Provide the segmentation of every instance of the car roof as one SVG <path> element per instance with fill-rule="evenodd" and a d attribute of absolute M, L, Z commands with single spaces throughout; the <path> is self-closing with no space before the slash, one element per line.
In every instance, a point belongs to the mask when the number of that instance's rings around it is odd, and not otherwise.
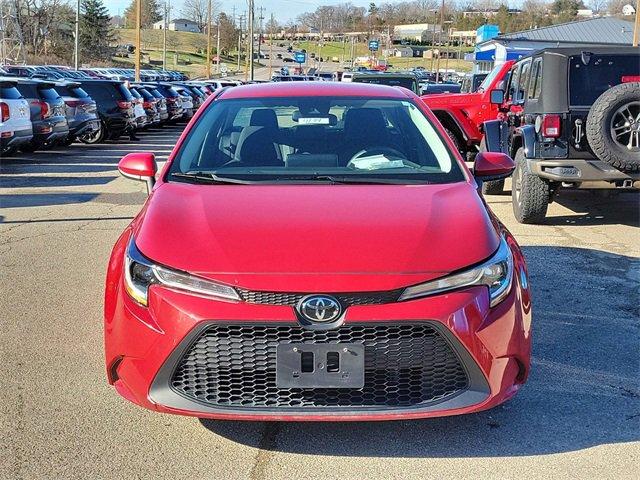
<path fill-rule="evenodd" d="M 344 97 L 402 98 L 408 98 L 408 91 L 393 87 L 382 85 L 375 85 L 363 83 L 335 82 L 277 82 L 275 83 L 253 84 L 241 86 L 227 90 L 221 95 L 220 99 L 275 97 L 333 96 Z"/>
<path fill-rule="evenodd" d="M 553 55 L 561 57 L 568 57 L 583 54 L 581 53 L 604 54 L 631 54 L 640 55 L 640 52 L 637 47 L 628 46 L 583 45 L 585 46 L 567 47 L 549 47 L 536 50 L 512 63 L 520 64 L 529 59 L 543 55 Z"/>
<path fill-rule="evenodd" d="M 402 73 L 370 72 L 354 72 L 354 76 L 366 78 L 372 78 L 370 77 L 381 78 L 398 78 L 417 79 L 416 75 L 412 73 Z"/>

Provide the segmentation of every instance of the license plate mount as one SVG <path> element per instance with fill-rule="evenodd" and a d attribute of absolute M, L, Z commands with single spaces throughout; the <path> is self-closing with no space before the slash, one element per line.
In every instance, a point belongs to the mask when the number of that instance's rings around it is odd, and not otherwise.
<path fill-rule="evenodd" d="M 282 343 L 277 346 L 276 355 L 276 387 L 281 388 L 364 388 L 364 363 L 365 349 L 363 344 L 324 344 Z"/>

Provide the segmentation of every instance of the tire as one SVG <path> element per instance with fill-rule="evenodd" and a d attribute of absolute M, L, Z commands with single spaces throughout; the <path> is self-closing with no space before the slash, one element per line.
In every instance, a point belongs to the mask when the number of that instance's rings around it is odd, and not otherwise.
<path fill-rule="evenodd" d="M 17 152 L 18 148 L 19 147 L 12 146 L 8 146 L 10 147 L 6 147 L 0 151 L 0 152 L 2 155 L 3 156 L 12 156 Z"/>
<path fill-rule="evenodd" d="M 41 145 L 33 143 L 34 142 L 30 142 L 24 144 L 20 146 L 20 150 L 25 153 L 32 153 L 41 148 Z"/>
<path fill-rule="evenodd" d="M 100 122 L 98 131 L 90 133 L 82 136 L 78 139 L 83 143 L 88 144 L 92 144 L 103 143 L 105 136 L 105 132 L 106 130 L 104 124 Z"/>
<path fill-rule="evenodd" d="M 513 177 L 512 198 L 513 211 L 517 221 L 526 224 L 535 224 L 542 223 L 546 215 L 549 202 L 551 198 L 551 191 L 549 183 L 541 178 L 527 171 L 526 160 L 524 154 L 524 150 L 521 148 L 517 150 L 514 160 L 516 165 Z"/>
<path fill-rule="evenodd" d="M 485 181 L 482 185 L 482 193 L 485 195 L 500 195 L 504 193 L 505 179 L 498 179 L 500 180 Z M 486 144 L 484 136 L 480 143 L 479 150 L 481 152 L 487 152 Z"/>
<path fill-rule="evenodd" d="M 640 171 L 640 82 L 621 84 L 611 88 L 604 93 L 596 100 L 591 108 L 587 118 L 586 127 L 587 140 L 594 154 L 602 161 L 616 168 L 626 172 L 633 172 Z"/>
<path fill-rule="evenodd" d="M 447 128 L 444 128 L 445 131 L 454 144 L 456 148 L 464 158 L 465 154 L 460 141 L 453 131 Z"/>
<path fill-rule="evenodd" d="M 76 140 L 76 138 L 74 137 L 68 137 L 66 138 L 60 142 L 60 145 L 68 147 L 69 146 L 73 144 Z"/>

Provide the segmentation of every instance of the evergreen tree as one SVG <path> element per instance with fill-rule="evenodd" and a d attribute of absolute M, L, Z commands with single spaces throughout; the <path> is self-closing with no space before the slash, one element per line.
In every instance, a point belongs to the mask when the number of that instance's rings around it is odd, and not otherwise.
<path fill-rule="evenodd" d="M 142 0 L 141 13 L 141 24 L 142 28 L 151 28 L 154 23 L 163 19 L 163 11 L 160 7 L 158 0 Z M 125 28 L 135 28 L 136 22 L 136 8 L 137 0 L 132 0 L 131 3 L 124 13 L 125 23 Z"/>
<path fill-rule="evenodd" d="M 80 12 L 79 35 L 80 61 L 109 59 L 110 55 L 110 43 L 114 41 L 114 38 L 110 23 L 111 18 L 105 5 L 102 0 L 82 0 Z"/>

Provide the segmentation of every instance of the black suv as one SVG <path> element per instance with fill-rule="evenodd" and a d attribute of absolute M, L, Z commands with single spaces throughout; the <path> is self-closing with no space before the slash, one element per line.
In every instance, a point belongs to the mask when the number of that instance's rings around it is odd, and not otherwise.
<path fill-rule="evenodd" d="M 484 124 L 486 147 L 489 151 L 501 151 L 514 157 L 516 167 L 513 177 L 512 199 L 514 214 L 520 223 L 540 223 L 546 215 L 548 205 L 560 188 L 636 190 L 640 188 L 640 52 L 634 47 L 574 47 L 570 48 L 551 48 L 538 51 L 515 64 L 511 71 L 506 92 L 491 91 L 492 102 L 501 103 L 501 109 L 505 114 L 502 120 L 489 121 Z M 502 189 L 502 185 L 498 183 L 487 189 L 492 194 Z"/>
<path fill-rule="evenodd" d="M 66 116 L 66 109 L 65 102 L 55 89 L 54 83 L 34 79 L 18 81 L 17 89 L 29 103 L 31 119 L 33 127 L 33 137 L 30 143 L 21 145 L 20 149 L 25 152 L 31 152 L 44 147 L 50 147 L 65 140 L 69 133 L 69 128 Z"/>
<path fill-rule="evenodd" d="M 133 98 L 130 92 L 123 82 L 111 80 L 95 80 L 78 80 L 82 87 L 96 103 L 100 121 L 100 129 L 80 137 L 81 142 L 92 144 L 102 142 L 105 138 L 116 140 L 123 134 L 136 128 L 134 111 Z"/>

